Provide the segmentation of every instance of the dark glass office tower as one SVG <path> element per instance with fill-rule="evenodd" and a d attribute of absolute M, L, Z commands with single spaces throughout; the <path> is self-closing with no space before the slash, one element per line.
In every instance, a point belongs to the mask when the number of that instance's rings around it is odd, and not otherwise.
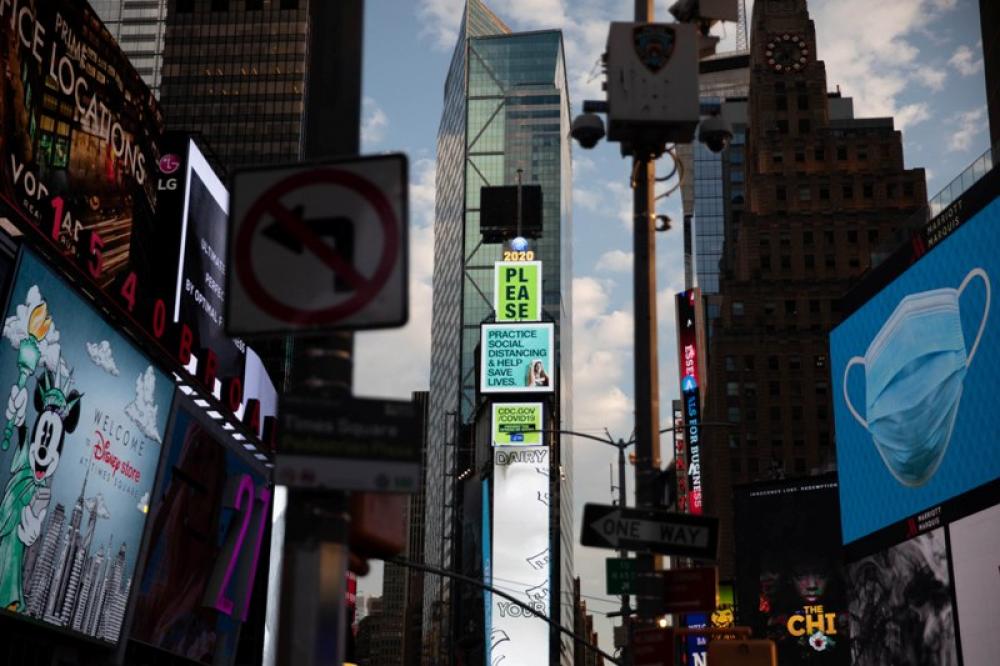
<path fill-rule="evenodd" d="M 476 465 L 474 424 L 481 405 L 477 390 L 477 358 L 481 323 L 492 318 L 493 263 L 502 259 L 503 244 L 483 241 L 480 229 L 480 196 L 482 186 L 516 185 L 519 171 L 524 185 L 541 185 L 543 234 L 530 245 L 543 265 L 543 320 L 554 322 L 560 370 L 550 424 L 571 429 L 571 245 L 569 105 L 562 40 L 560 31 L 514 33 L 479 0 L 468 0 L 445 86 L 444 107 L 438 135 L 434 282 L 425 550 L 427 562 L 449 568 L 455 564 L 470 518 L 463 498 L 471 497 L 470 483 L 482 484 L 478 471 L 456 481 L 464 471 Z M 573 627 L 572 605 L 559 606 L 558 590 L 572 591 L 572 500 L 571 453 L 554 438 L 551 468 L 556 500 L 551 508 L 552 535 L 563 535 L 562 543 L 552 543 L 551 591 L 552 609 L 561 608 L 564 626 Z M 448 638 L 457 635 L 453 602 L 456 597 L 447 582 L 429 581 L 425 588 L 425 650 L 430 650 L 431 663 L 447 663 Z M 553 663 L 572 658 L 572 645 L 560 648 L 558 638 L 552 644 Z"/>
<path fill-rule="evenodd" d="M 103 21 L 111 34 L 115 38 L 138 72 L 155 96 L 159 97 L 164 46 L 167 9 L 167 0 L 91 0 L 91 4 Z"/>

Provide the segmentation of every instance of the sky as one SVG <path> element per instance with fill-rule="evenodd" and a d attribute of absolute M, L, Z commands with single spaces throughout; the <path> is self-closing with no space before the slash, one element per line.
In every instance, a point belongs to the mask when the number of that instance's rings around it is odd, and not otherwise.
<path fill-rule="evenodd" d="M 856 117 L 892 116 L 903 133 L 905 166 L 925 168 L 929 195 L 935 194 L 989 147 L 978 0 L 810 0 L 809 9 L 817 30 L 817 56 L 827 64 L 828 88 L 853 98 Z M 363 84 L 362 152 L 403 151 L 410 159 L 411 246 L 410 323 L 398 330 L 357 334 L 355 354 L 355 394 L 407 398 L 413 390 L 427 390 L 429 381 L 436 135 L 442 109 L 444 81 L 465 0 L 367 0 L 365 18 Z M 573 145 L 573 351 L 574 431 L 628 438 L 632 430 L 632 399 L 631 194 L 628 188 L 628 166 L 616 146 L 603 142 L 591 151 Z M 605 45 L 609 20 L 631 20 L 634 2 L 623 0 L 485 0 L 513 30 L 563 29 L 573 115 L 580 112 L 582 101 L 602 96 L 595 65 Z M 684 289 L 681 224 L 657 237 L 657 271 L 661 423 L 668 423 L 670 402 L 678 396 L 673 294 Z M 568 440 L 574 448 L 574 497 L 578 523 L 584 503 L 611 503 L 610 465 L 616 461 L 616 450 L 581 438 Z M 604 594 L 604 561 L 612 551 L 576 546 L 576 567 L 589 611 L 595 614 L 602 647 L 610 650 L 612 623 L 602 616 L 619 604 Z M 657 212 L 682 220 L 679 193 L 660 201 Z M 733 49 L 736 24 L 723 24 L 714 30 L 722 38 L 720 50 Z M 381 587 L 381 567 L 375 567 L 359 589 L 377 595 Z M 669 1 L 656 0 L 655 17 L 667 22 Z M 661 175 L 670 170 L 669 157 L 657 164 Z M 669 462 L 669 446 L 664 447 L 664 466 Z"/>

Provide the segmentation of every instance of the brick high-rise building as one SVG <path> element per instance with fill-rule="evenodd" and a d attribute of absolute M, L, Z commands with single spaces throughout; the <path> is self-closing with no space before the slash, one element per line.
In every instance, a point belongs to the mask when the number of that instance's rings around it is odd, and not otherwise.
<path fill-rule="evenodd" d="M 901 135 L 890 118 L 855 119 L 844 112 L 845 100 L 828 93 L 825 64 L 817 58 L 815 32 L 805 0 L 758 0 L 753 8 L 746 164 L 747 199 L 745 212 L 727 223 L 720 281 L 721 309 L 712 323 L 705 422 L 728 422 L 730 426 L 703 429 L 703 488 L 706 514 L 718 515 L 721 521 L 720 572 L 723 578 L 733 577 L 732 484 L 779 475 L 804 475 L 833 466 L 835 456 L 828 344 L 828 333 L 840 321 L 839 300 L 869 265 L 869 250 L 901 226 L 909 215 L 927 202 L 924 170 L 904 168 Z"/>

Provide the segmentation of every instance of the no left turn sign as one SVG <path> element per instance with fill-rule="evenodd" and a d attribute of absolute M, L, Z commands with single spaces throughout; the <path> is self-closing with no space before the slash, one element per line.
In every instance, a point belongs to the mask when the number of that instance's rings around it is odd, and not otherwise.
<path fill-rule="evenodd" d="M 404 325 L 407 319 L 407 157 L 395 154 L 318 164 L 302 164 L 241 170 L 233 175 L 228 250 L 226 331 L 231 335 L 245 337 L 340 329 L 360 330 Z"/>

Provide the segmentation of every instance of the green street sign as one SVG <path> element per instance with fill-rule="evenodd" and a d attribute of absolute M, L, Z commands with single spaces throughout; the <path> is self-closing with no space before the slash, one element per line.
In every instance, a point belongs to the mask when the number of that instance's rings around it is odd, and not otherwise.
<path fill-rule="evenodd" d="M 543 403 L 492 403 L 492 446 L 544 446 L 543 427 Z"/>
<path fill-rule="evenodd" d="M 494 306 L 496 313 L 496 321 L 501 322 L 528 321 L 540 321 L 542 304 L 542 262 L 537 261 L 495 262 L 495 280 Z"/>
<path fill-rule="evenodd" d="M 637 569 L 635 559 L 607 558 L 606 563 L 606 573 L 607 595 L 615 595 L 634 594 L 636 590 Z"/>

